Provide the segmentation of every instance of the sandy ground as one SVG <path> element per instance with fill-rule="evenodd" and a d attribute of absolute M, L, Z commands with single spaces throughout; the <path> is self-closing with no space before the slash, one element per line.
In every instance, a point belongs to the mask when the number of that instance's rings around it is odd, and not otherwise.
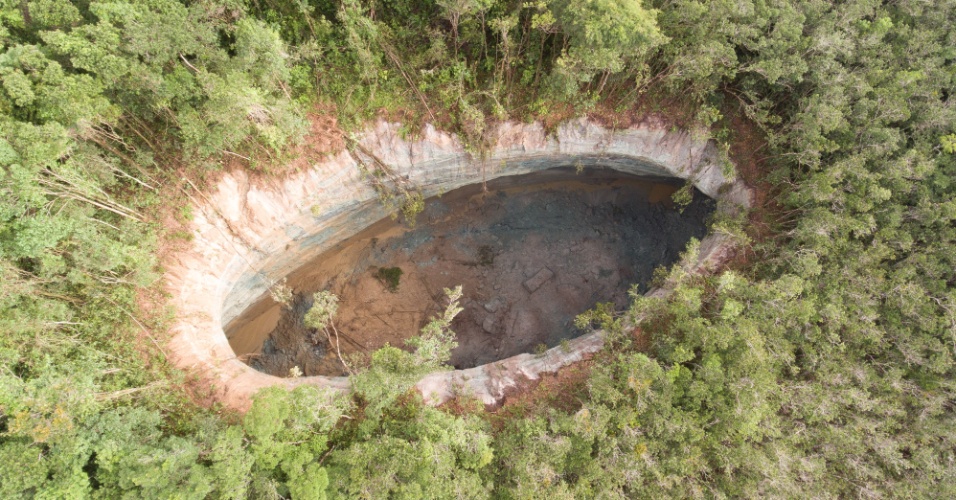
<path fill-rule="evenodd" d="M 463 285 L 463 311 L 453 323 L 459 345 L 450 362 L 457 368 L 471 367 L 557 344 L 582 333 L 573 326 L 574 317 L 600 302 L 613 302 L 618 309 L 626 307 L 630 286 L 642 293 L 656 266 L 674 263 L 690 238 L 705 236 L 705 217 L 713 211 L 714 203 L 696 191 L 693 203 L 680 213 L 670 204 L 670 196 L 678 186 L 591 169 L 577 175 L 573 170 L 554 170 L 523 176 L 502 178 L 487 184 L 466 187 L 429 200 L 414 229 L 386 219 L 334 248 L 287 278 L 296 295 L 291 308 L 282 308 L 268 300 L 251 308 L 226 329 L 233 348 L 259 370 L 284 377 L 296 365 L 307 375 L 341 375 L 344 369 L 323 335 L 304 326 L 302 319 L 312 302 L 311 293 L 328 289 L 339 295 L 340 307 L 335 321 L 343 354 L 368 353 L 387 344 L 399 347 L 445 305 L 443 289 Z M 392 291 L 374 275 L 382 267 L 401 267 L 402 275 L 397 290 Z"/>

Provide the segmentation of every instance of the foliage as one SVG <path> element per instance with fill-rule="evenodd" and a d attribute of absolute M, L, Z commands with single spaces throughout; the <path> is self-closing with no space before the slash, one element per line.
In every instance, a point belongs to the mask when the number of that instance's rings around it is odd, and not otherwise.
<path fill-rule="evenodd" d="M 420 335 L 407 341 L 408 345 L 415 348 L 415 354 L 420 364 L 432 367 L 441 365 L 450 358 L 452 350 L 456 348 L 455 334 L 451 329 L 452 320 L 463 310 L 459 303 L 463 294 L 462 288 L 460 285 L 453 289 L 443 289 L 448 303 L 441 315 L 433 317 L 421 330 Z"/>
<path fill-rule="evenodd" d="M 956 8 L 953 2 L 663 1 L 294 1 L 40 1 L 0 3 L 0 467 L 0 497 L 166 497 L 285 498 L 360 497 L 891 497 L 944 498 L 956 495 L 954 415 L 956 236 L 953 49 Z M 306 124 L 297 106 L 317 101 L 333 105 L 343 127 L 356 128 L 373 116 L 400 117 L 410 131 L 426 122 L 458 133 L 471 152 L 481 156 L 496 120 L 546 118 L 614 109 L 627 116 L 638 104 L 687 109 L 698 126 L 716 126 L 722 150 L 735 140 L 731 115 L 760 129 L 766 140 L 756 169 L 772 203 L 760 208 L 767 225 L 742 252 L 739 268 L 697 278 L 678 266 L 658 275 L 670 298 L 637 297 L 625 315 L 601 308 L 582 322 L 638 326 L 653 339 L 644 353 L 620 331 L 594 364 L 585 394 L 574 409 L 547 408 L 490 424 L 477 415 L 458 416 L 426 405 L 409 390 L 422 373 L 442 367 L 455 343 L 450 323 L 459 310 L 460 288 L 408 351 L 386 346 L 353 378 L 350 398 L 309 388 L 263 390 L 244 418 L 190 405 L 182 392 L 183 377 L 164 366 L 161 350 L 162 313 L 141 310 L 137 299 L 157 284 L 157 227 L 170 185 L 219 167 L 227 157 L 253 169 L 277 159 L 301 136 Z M 421 191 L 369 162 L 369 177 L 410 221 L 421 207 Z M 723 220 L 720 229 L 741 237 L 738 222 Z"/>
<path fill-rule="evenodd" d="M 329 291 L 321 291 L 313 294 L 313 302 L 303 319 L 305 325 L 310 328 L 323 332 L 330 347 L 334 346 L 336 354 L 338 358 L 348 373 L 352 373 L 351 365 L 345 359 L 341 353 L 338 330 L 336 328 L 334 322 L 334 317 L 338 310 L 338 296 Z M 316 344 L 319 340 L 313 335 L 312 340 Z"/>
<path fill-rule="evenodd" d="M 269 294 L 272 300 L 286 308 L 291 308 L 293 299 L 293 291 L 286 283 L 286 279 L 284 278 L 281 280 L 273 284 L 269 289 Z"/>
<path fill-rule="evenodd" d="M 148 316 L 138 306 L 137 296 L 150 294 L 159 277 L 155 256 L 158 192 L 183 161 L 191 159 L 197 171 L 216 160 L 227 147 L 249 155 L 272 155 L 299 134 L 303 122 L 283 92 L 285 73 L 281 42 L 272 31 L 234 6 L 220 9 L 171 1 L 129 2 L 48 1 L 0 3 L 0 275 L 0 461 L 0 496 L 62 498 L 104 497 L 242 496 L 245 458 L 232 463 L 240 470 L 220 470 L 216 445 L 242 449 L 242 438 L 212 412 L 191 406 L 181 388 L 182 377 L 166 368 L 155 332 L 162 332 L 163 310 Z"/>
<path fill-rule="evenodd" d="M 302 386 L 290 392 L 276 388 L 267 389 L 257 394 L 253 408 L 244 417 L 243 426 L 248 444 L 244 447 L 249 456 L 243 460 L 248 468 L 246 474 L 238 474 L 235 479 L 249 481 L 248 487 L 252 496 L 276 494 L 308 498 L 323 498 L 329 481 L 326 469 L 321 466 L 321 458 L 328 450 L 328 433 L 346 410 L 346 405 L 331 392 L 326 392 L 310 386 Z"/>
<path fill-rule="evenodd" d="M 376 271 L 375 276 L 389 291 L 393 293 L 397 292 L 403 272 L 400 267 L 390 267 L 388 268 L 380 268 Z"/>
<path fill-rule="evenodd" d="M 477 265 L 484 267 L 493 266 L 495 257 L 496 257 L 494 249 L 489 245 L 480 245 L 477 249 Z"/>
<path fill-rule="evenodd" d="M 331 489 L 340 497 L 381 498 L 390 496 L 413 498 L 480 498 L 488 496 L 491 486 L 481 473 L 487 472 L 494 456 L 487 425 L 475 416 L 457 417 L 443 411 L 424 405 L 419 397 L 391 406 L 374 425 L 364 422 L 365 431 L 347 447 L 333 452 L 330 457 L 330 473 L 335 479 Z"/>
<path fill-rule="evenodd" d="M 406 176 L 400 175 L 392 168 L 356 141 L 351 140 L 347 143 L 353 158 L 357 161 L 360 170 L 378 195 L 379 200 L 390 215 L 392 219 L 397 219 L 399 212 L 403 215 L 406 223 L 410 228 L 415 226 L 417 216 L 424 208 L 424 196 L 419 187 L 415 186 Z"/>
<path fill-rule="evenodd" d="M 313 304 L 306 313 L 304 318 L 304 322 L 308 327 L 318 329 L 325 329 L 330 326 L 338 309 L 338 297 L 334 294 L 328 291 L 322 291 L 314 294 L 313 299 Z"/>
<path fill-rule="evenodd" d="M 615 308 L 613 302 L 597 303 L 595 307 L 575 317 L 574 326 L 581 330 L 588 330 L 594 325 L 607 332 L 617 332 L 622 326 L 620 319 L 615 312 Z"/>
<path fill-rule="evenodd" d="M 622 72 L 628 62 L 636 61 L 640 64 L 652 50 L 667 40 L 661 33 L 656 22 L 657 11 L 643 7 L 642 0 L 606 0 L 566 1 L 554 0 L 552 8 L 555 12 L 563 31 L 571 41 L 556 61 L 553 76 L 565 93 L 572 94 L 576 92 L 580 83 L 588 83 L 598 74 L 603 74 L 596 92 L 601 92 L 610 74 Z"/>
<path fill-rule="evenodd" d="M 679 212 L 684 212 L 682 211 L 693 202 L 693 191 L 694 187 L 691 182 L 686 182 L 683 186 L 672 194 L 671 199 L 678 208 Z"/>
<path fill-rule="evenodd" d="M 448 304 L 442 314 L 432 318 L 421 330 L 419 335 L 406 340 L 406 344 L 415 351 L 409 352 L 388 345 L 372 354 L 370 366 L 364 371 L 352 376 L 351 383 L 353 392 L 366 401 L 366 416 L 375 417 L 397 397 L 410 389 L 424 374 L 447 368 L 446 363 L 457 344 L 454 333 L 451 329 L 451 323 L 462 309 L 459 304 L 462 294 L 461 285 L 452 290 L 444 289 Z"/>

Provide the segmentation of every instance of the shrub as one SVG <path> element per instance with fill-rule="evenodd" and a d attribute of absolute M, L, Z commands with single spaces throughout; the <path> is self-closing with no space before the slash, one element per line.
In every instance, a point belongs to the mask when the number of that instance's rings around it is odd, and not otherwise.
<path fill-rule="evenodd" d="M 375 277 L 382 282 L 385 287 L 391 292 L 393 293 L 397 292 L 403 272 L 400 267 L 390 267 L 388 268 L 380 268 L 375 272 Z"/>

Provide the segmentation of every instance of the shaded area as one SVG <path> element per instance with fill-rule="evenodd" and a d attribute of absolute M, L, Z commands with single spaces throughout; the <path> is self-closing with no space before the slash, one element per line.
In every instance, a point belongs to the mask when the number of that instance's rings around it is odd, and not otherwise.
<path fill-rule="evenodd" d="M 294 302 L 276 317 L 274 304 L 268 299 L 234 321 L 226 331 L 233 346 L 250 346 L 264 339 L 261 350 L 244 356 L 255 369 L 285 377 L 295 365 L 306 375 L 342 375 L 342 366 L 322 334 L 311 331 L 302 321 L 316 291 L 329 289 L 341 298 L 336 324 L 342 336 L 340 347 L 344 355 L 372 352 L 388 343 L 398 347 L 444 306 L 442 288 L 464 285 L 463 310 L 454 323 L 459 345 L 450 362 L 457 368 L 466 368 L 549 347 L 582 333 L 572 325 L 575 316 L 601 302 L 612 302 L 619 310 L 627 305 L 630 286 L 642 293 L 656 266 L 674 263 L 690 238 L 705 236 L 705 217 L 713 211 L 715 203 L 695 190 L 692 203 L 681 214 L 669 200 L 680 181 L 640 178 L 602 169 L 555 169 L 526 175 L 500 178 L 485 185 L 472 185 L 429 200 L 414 230 L 386 219 L 332 249 L 287 278 L 295 293 Z M 398 275 L 397 284 L 382 277 Z"/>

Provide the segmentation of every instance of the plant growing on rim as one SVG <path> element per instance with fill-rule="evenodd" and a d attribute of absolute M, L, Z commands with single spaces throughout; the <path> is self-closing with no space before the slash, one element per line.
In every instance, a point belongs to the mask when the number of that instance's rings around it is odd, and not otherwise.
<path fill-rule="evenodd" d="M 274 283 L 269 289 L 269 294 L 272 299 L 287 309 L 291 308 L 293 297 L 293 289 L 287 285 L 285 277 L 281 280 Z"/>
<path fill-rule="evenodd" d="M 352 371 L 350 366 L 344 359 L 341 353 L 339 341 L 339 334 L 334 324 L 334 318 L 338 309 L 338 296 L 328 290 L 318 292 L 313 295 L 313 304 L 309 310 L 305 315 L 304 320 L 305 325 L 309 327 L 323 332 L 328 340 L 330 345 L 334 345 L 337 356 L 344 367 L 351 375 Z"/>
<path fill-rule="evenodd" d="M 452 321 L 463 309 L 459 303 L 462 296 L 462 286 L 459 285 L 453 289 L 443 289 L 448 302 L 443 313 L 431 319 L 421 330 L 420 335 L 407 340 L 406 344 L 415 348 L 415 355 L 420 364 L 437 367 L 451 358 L 451 351 L 459 345 L 455 340 L 456 334 L 451 328 Z"/>

